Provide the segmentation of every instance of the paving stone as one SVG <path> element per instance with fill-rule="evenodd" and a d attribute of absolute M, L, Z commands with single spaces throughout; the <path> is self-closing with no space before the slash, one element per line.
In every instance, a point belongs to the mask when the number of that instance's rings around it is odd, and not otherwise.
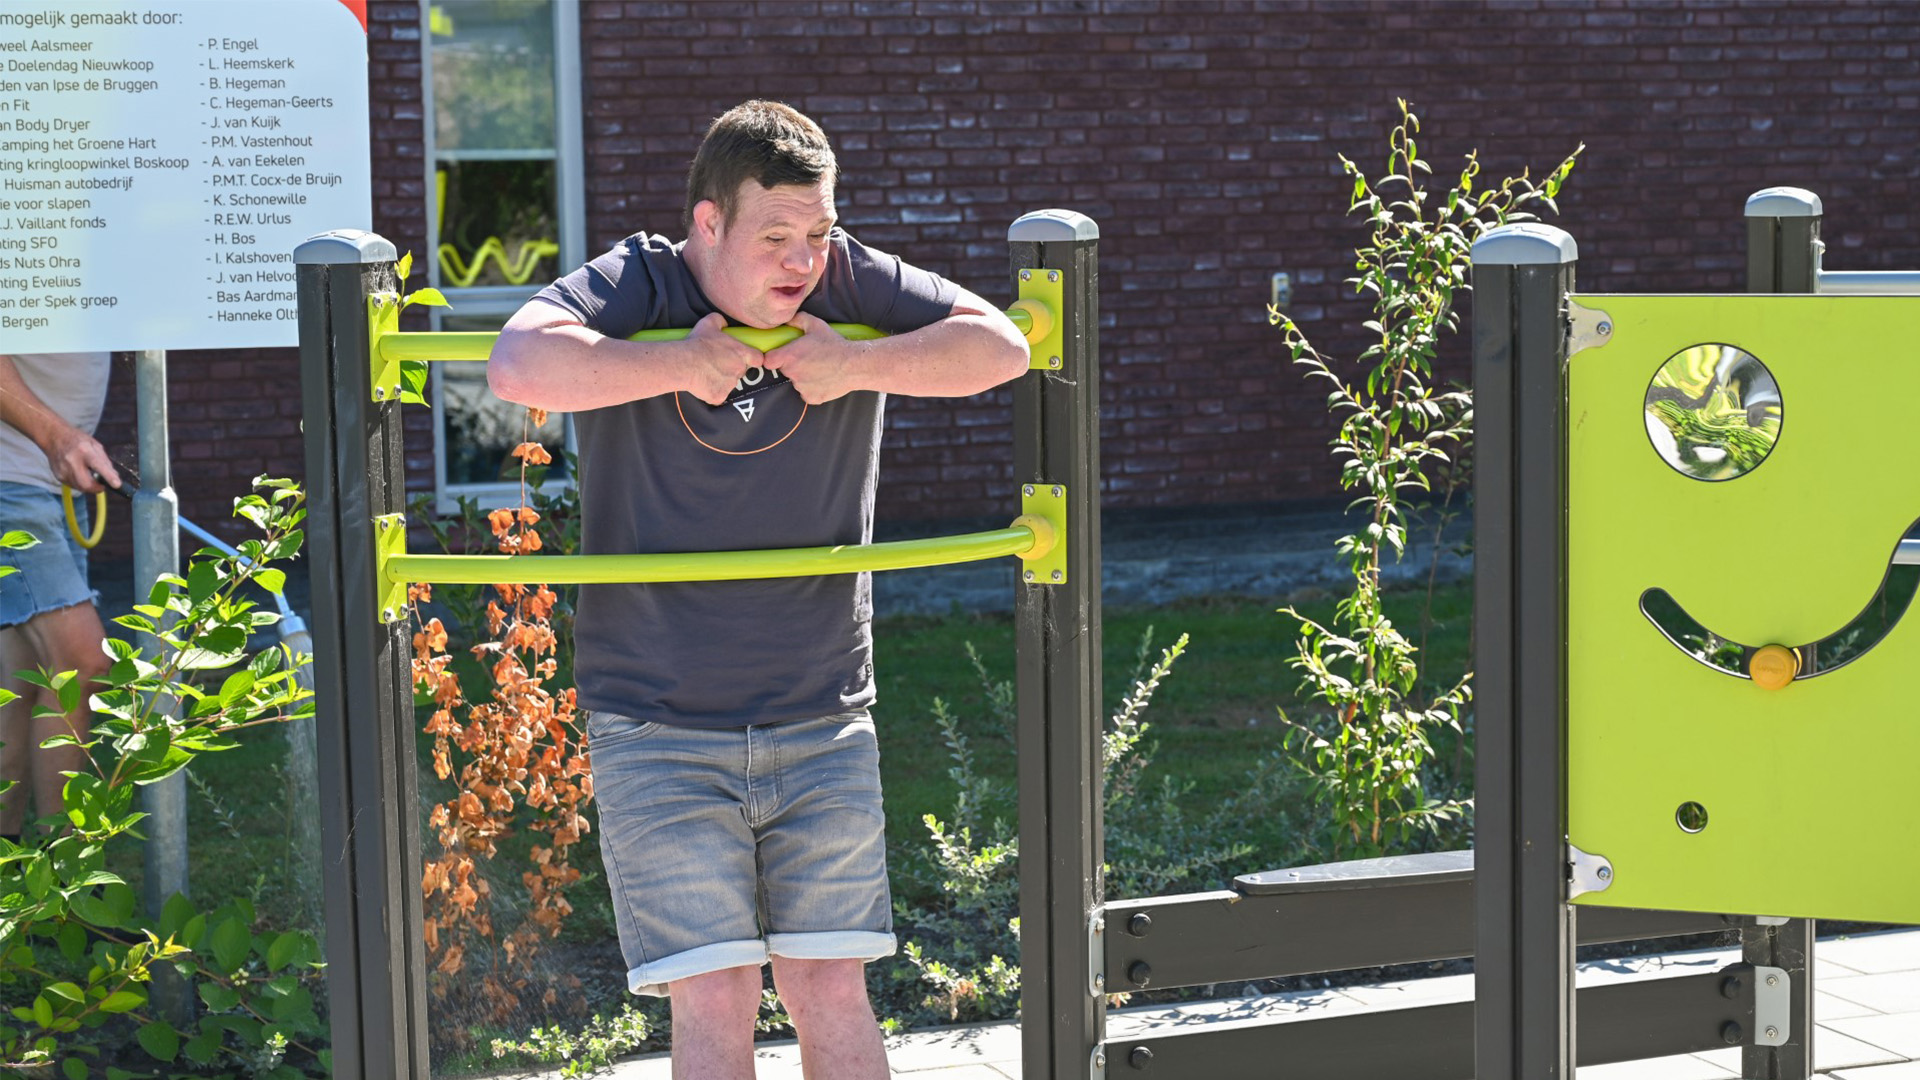
<path fill-rule="evenodd" d="M 1816 985 L 1817 989 L 1838 998 L 1858 1004 L 1880 1013 L 1914 1013 L 1920 1021 L 1920 972 L 1892 972 L 1887 974 L 1862 975 L 1830 980 Z"/>
<path fill-rule="evenodd" d="M 1816 1029 L 1814 1044 L 1814 1064 L 1817 1071 L 1835 1070 L 1900 1060 L 1904 1056 L 1872 1041 L 1865 1041 L 1825 1024 L 1819 1024 Z"/>
<path fill-rule="evenodd" d="M 1837 1032 L 1888 1052 L 1885 1060 L 1911 1059 L 1920 1058 L 1920 1014 L 1899 1014 L 1848 1018 L 1821 1025 L 1824 1029 Z M 1815 1052 L 1819 1054 L 1819 1044 L 1816 1040 Z"/>
<path fill-rule="evenodd" d="M 1677 1055 L 1667 1057 L 1597 1066 L 1580 1067 L 1576 1071 L 1578 1080 L 1727 1080 L 1739 1077 L 1739 1073 L 1695 1055 Z"/>
<path fill-rule="evenodd" d="M 1880 974 L 1901 971 L 1920 972 L 1920 932 L 1909 931 L 1884 932 L 1853 936 L 1838 940 L 1822 940 L 1817 942 L 1814 951 L 1816 960 L 1830 960 L 1866 974 Z"/>

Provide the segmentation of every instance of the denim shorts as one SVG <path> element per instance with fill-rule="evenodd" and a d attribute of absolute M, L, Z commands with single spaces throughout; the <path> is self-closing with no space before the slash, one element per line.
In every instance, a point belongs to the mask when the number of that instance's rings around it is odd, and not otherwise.
<path fill-rule="evenodd" d="M 0 533 L 22 530 L 31 534 L 41 542 L 23 550 L 0 547 L 0 566 L 15 568 L 18 572 L 0 577 L 0 628 L 14 627 L 44 613 L 92 601 L 95 595 L 87 583 L 87 557 L 67 525 L 60 495 L 32 485 L 0 480 Z M 89 529 L 88 505 L 94 497 L 75 494 L 75 513 L 82 531 Z"/>
<path fill-rule="evenodd" d="M 664 997 L 673 981 L 732 967 L 761 965 L 771 957 L 876 960 L 895 951 L 886 860 L 875 725 L 865 710 L 812 720 L 720 730 L 678 727 L 596 712 L 587 725 L 601 846 L 631 992 Z"/>

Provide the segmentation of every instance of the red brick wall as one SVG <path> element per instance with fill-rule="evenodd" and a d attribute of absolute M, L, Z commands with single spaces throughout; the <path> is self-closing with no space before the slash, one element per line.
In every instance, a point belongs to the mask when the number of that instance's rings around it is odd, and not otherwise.
<path fill-rule="evenodd" d="M 299 429 L 300 389 L 296 349 L 174 351 L 167 354 L 173 483 L 183 516 L 231 541 L 251 535 L 249 526 L 231 517 L 233 499 L 247 492 L 254 475 L 304 477 L 304 456 Z M 369 6 L 369 64 L 372 159 L 373 229 L 392 240 L 401 251 L 425 251 L 426 235 L 420 7 L 414 0 L 372 0 Z M 118 361 L 99 435 L 116 462 L 138 464 L 134 383 L 130 363 Z M 421 409 L 407 415 L 410 475 L 430 489 L 432 473 L 431 420 Z M 100 554 L 108 559 L 131 554 L 131 534 L 124 504 L 113 504 Z M 182 541 L 185 552 L 200 546 L 191 538 Z"/>
<path fill-rule="evenodd" d="M 1920 265 L 1909 204 L 1920 159 L 1920 7 L 1882 4 L 1416 4 L 877 0 L 847 3 L 591 3 L 585 9 L 589 224 L 595 250 L 638 228 L 677 234 L 683 169 L 708 118 L 750 95 L 783 99 L 816 117 L 836 141 L 843 167 L 842 219 L 859 237 L 959 280 L 997 303 L 1008 299 L 1005 225 L 1024 210 L 1060 205 L 1090 214 L 1102 227 L 1103 453 L 1109 506 L 1255 502 L 1335 495 L 1321 393 L 1302 384 L 1263 313 L 1272 271 L 1292 273 L 1298 315 L 1326 350 L 1353 356 L 1364 311 L 1341 288 L 1362 230 L 1347 217 L 1336 152 L 1379 172 L 1396 96 L 1411 100 L 1427 124 L 1421 146 L 1442 176 L 1477 147 L 1488 179 L 1551 167 L 1582 141 L 1589 147 L 1560 207 L 1584 254 L 1579 279 L 1591 291 L 1737 290 L 1743 286 L 1743 199 L 1762 186 L 1796 183 L 1824 196 L 1831 266 L 1860 268 Z M 1004 393 L 966 402 L 896 402 L 883 474 L 882 517 L 1003 513 L 1009 502 Z"/>
<path fill-rule="evenodd" d="M 1807 186 L 1825 198 L 1829 267 L 1859 269 L 1920 266 L 1912 202 L 1920 159 L 1920 6 L 1873 3 L 1454 3 L 992 2 L 965 0 L 643 3 L 594 0 L 582 6 L 590 243 L 596 251 L 639 229 L 678 234 L 684 168 L 708 119 L 750 95 L 784 99 L 819 118 L 841 151 L 843 220 L 863 239 L 952 277 L 998 303 L 1008 299 L 1004 227 L 1023 210 L 1060 205 L 1092 215 L 1102 227 L 1104 456 L 1110 507 L 1261 502 L 1334 496 L 1322 397 L 1290 368 L 1263 311 L 1271 271 L 1293 274 L 1296 314 L 1332 354 L 1355 354 L 1363 311 L 1341 288 L 1362 230 L 1347 216 L 1336 152 L 1378 173 L 1396 96 L 1410 99 L 1427 123 L 1421 147 L 1443 177 L 1477 147 L 1487 180 L 1551 166 L 1581 141 L 1588 145 L 1557 219 L 1581 244 L 1580 285 L 1594 291 L 1738 290 L 1742 285 L 1743 199 L 1770 184 Z M 261 468 L 299 472 L 299 450 L 285 402 L 295 376 L 292 353 L 175 355 L 175 472 L 191 517 L 225 520 L 227 502 Z M 1009 506 L 1006 394 L 962 402 L 895 402 L 880 504 L 883 518 L 1004 514 Z M 376 226 L 405 250 L 425 251 L 418 72 L 418 7 L 410 0 L 374 0 L 372 58 Z M 409 458 L 419 485 L 430 478 L 430 439 Z"/>

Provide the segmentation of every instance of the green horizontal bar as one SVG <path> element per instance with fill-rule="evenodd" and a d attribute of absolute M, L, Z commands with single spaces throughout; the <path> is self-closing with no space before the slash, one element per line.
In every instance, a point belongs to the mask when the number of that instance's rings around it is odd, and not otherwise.
<path fill-rule="evenodd" d="M 430 362 L 451 361 L 486 361 L 499 334 L 495 332 L 444 332 L 393 332 L 379 335 L 378 348 L 382 361 Z M 763 353 L 786 344 L 800 336 L 800 331 L 788 325 L 766 329 L 736 326 L 726 328 L 727 333 Z M 842 336 L 852 340 L 872 340 L 888 335 L 864 324 L 834 323 L 829 325 Z M 691 330 L 675 328 L 640 331 L 628 340 L 648 342 L 678 341 L 686 338 Z M 1031 316 L 1024 309 L 1005 313 L 1018 330 L 1026 334 L 1031 324 Z"/>
<path fill-rule="evenodd" d="M 1029 551 L 1035 542 L 1035 533 L 1023 524 L 979 533 L 862 545 L 728 552 L 614 555 L 400 555 L 386 559 L 384 572 L 389 582 L 452 584 L 475 584 L 539 582 L 550 584 L 650 583 L 765 579 L 904 569 L 983 560 Z"/>

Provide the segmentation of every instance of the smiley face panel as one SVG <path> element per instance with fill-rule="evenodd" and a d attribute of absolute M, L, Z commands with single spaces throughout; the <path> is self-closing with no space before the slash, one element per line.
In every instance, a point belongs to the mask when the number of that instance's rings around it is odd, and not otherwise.
<path fill-rule="evenodd" d="M 1798 678 L 1798 650 L 1852 624 L 1888 580 L 1890 552 L 1920 517 L 1920 481 L 1906 408 L 1920 399 L 1920 298 L 1785 296 L 1575 296 L 1613 326 L 1605 345 L 1577 352 L 1568 364 L 1567 648 L 1570 842 L 1612 863 L 1611 885 L 1578 901 L 1612 906 L 1920 922 L 1920 875 L 1893 854 L 1920 847 L 1920 822 L 1904 794 L 1920 745 L 1920 619 L 1900 618 L 1868 649 L 1817 678 Z M 1659 592 L 1719 640 L 1747 646 L 1740 674 L 1714 667 L 1663 633 L 1644 607 Z"/>

